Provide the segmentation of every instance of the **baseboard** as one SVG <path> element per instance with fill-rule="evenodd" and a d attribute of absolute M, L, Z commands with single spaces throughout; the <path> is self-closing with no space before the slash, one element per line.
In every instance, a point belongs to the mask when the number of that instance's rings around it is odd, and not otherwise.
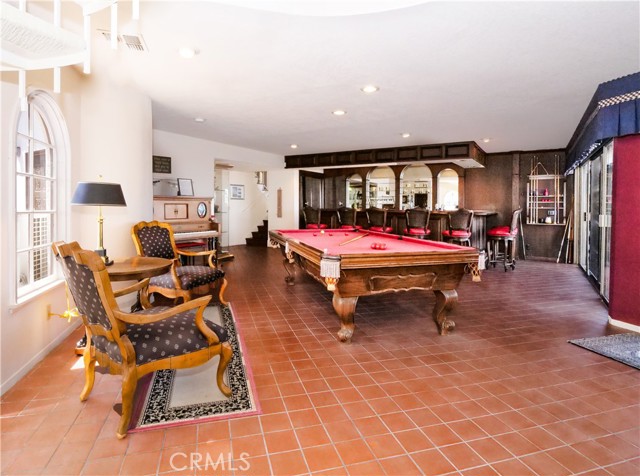
<path fill-rule="evenodd" d="M 7 380 L 0 383 L 0 395 L 4 395 L 4 393 L 10 389 L 21 379 L 29 373 L 36 365 L 38 363 L 56 347 L 59 345 L 82 324 L 80 320 L 76 320 L 76 322 L 69 325 L 69 328 L 62 333 L 39 352 L 32 358 L 20 369 L 9 378 Z M 72 353 L 74 349 L 70 347 L 69 352 Z"/>
<path fill-rule="evenodd" d="M 608 320 L 609 324 L 613 325 L 613 326 L 621 328 L 635 332 L 640 333 L 640 326 L 631 324 L 626 322 L 615 319 L 614 319 L 609 316 Z"/>

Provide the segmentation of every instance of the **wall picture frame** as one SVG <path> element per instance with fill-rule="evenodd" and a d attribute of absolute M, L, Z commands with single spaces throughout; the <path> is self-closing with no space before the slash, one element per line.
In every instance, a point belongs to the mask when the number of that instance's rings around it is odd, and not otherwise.
<path fill-rule="evenodd" d="M 245 198 L 245 190 L 244 185 L 236 184 L 231 184 L 230 187 L 230 199 L 237 200 L 244 200 Z"/>
<path fill-rule="evenodd" d="M 178 196 L 193 196 L 194 194 L 192 180 L 185 178 L 177 178 L 178 188 Z"/>

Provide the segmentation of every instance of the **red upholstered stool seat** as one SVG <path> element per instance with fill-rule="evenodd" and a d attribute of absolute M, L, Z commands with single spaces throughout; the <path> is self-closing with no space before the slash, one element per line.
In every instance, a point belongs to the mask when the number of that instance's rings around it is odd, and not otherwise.
<path fill-rule="evenodd" d="M 442 235 L 447 238 L 456 238 L 460 240 L 467 240 L 471 237 L 471 233 L 464 230 L 442 230 Z"/>
<path fill-rule="evenodd" d="M 430 229 L 418 228 L 405 228 L 403 233 L 405 234 L 403 235 L 418 236 L 423 236 L 432 234 Z"/>
<path fill-rule="evenodd" d="M 369 230 L 378 232 L 391 233 L 393 230 L 393 228 L 388 226 L 371 226 L 369 229 Z"/>
<path fill-rule="evenodd" d="M 518 231 L 516 227 L 512 234 L 510 226 L 498 226 L 490 229 L 487 233 L 487 237 L 501 237 L 516 236 Z"/>
<path fill-rule="evenodd" d="M 307 230 L 308 229 L 327 229 L 329 225 L 323 224 L 310 223 L 306 225 Z"/>

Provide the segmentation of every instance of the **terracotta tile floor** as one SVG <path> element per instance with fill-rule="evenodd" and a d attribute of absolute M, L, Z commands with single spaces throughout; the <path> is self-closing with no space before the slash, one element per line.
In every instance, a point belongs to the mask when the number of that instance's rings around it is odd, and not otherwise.
<path fill-rule="evenodd" d="M 296 286 L 286 286 L 279 250 L 234 246 L 235 261 L 224 264 L 230 284 L 227 292 L 246 344 L 264 414 L 257 416 L 171 429 L 132 434 L 120 442 L 114 437 L 118 416 L 113 407 L 119 402 L 119 377 L 98 374 L 93 392 L 85 404 L 78 400 L 84 376 L 72 349 L 80 330 L 49 355 L 2 398 L 2 474 L 172 474 L 189 475 L 220 474 L 352 474 L 564 475 L 569 474 L 640 475 L 640 372 L 567 343 L 567 339 L 621 332 L 607 325 L 607 310 L 577 266 L 520 260 L 515 271 L 487 270 L 481 283 L 473 283 L 466 275 L 459 289 L 459 304 L 450 312 L 458 327 L 450 336 L 439 336 L 430 317 L 434 294 L 420 291 L 360 298 L 353 343 L 347 346 L 336 341 L 337 321 L 328 291 L 300 273 Z M 226 465 L 205 466 L 207 459 L 215 461 L 222 453 Z M 188 454 L 203 459 L 190 466 Z"/>

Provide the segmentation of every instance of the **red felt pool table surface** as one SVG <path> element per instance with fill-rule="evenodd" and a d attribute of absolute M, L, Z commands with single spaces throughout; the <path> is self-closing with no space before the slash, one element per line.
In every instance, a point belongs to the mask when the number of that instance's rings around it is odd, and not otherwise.
<path fill-rule="evenodd" d="M 467 250 L 470 248 L 444 242 L 423 240 L 395 235 L 364 230 L 347 231 L 336 229 L 320 230 L 302 230 L 277 230 L 281 235 L 289 240 L 296 240 L 314 248 L 328 255 L 338 256 L 342 255 L 371 253 L 375 254 L 390 253 L 416 253 Z M 374 243 L 383 243 L 387 247 L 383 250 L 371 248 Z"/>

